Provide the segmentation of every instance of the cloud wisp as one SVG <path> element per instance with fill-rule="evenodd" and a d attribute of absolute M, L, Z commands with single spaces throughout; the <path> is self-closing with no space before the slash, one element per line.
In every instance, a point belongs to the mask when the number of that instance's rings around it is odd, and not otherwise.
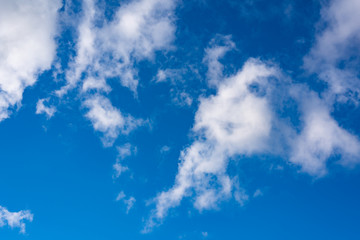
<path fill-rule="evenodd" d="M 175 1 L 171 0 L 162 1 L 156 0 L 150 0 L 132 1 L 126 4 L 122 4 L 111 21 L 105 21 L 100 27 L 96 23 L 97 21 L 104 18 L 102 11 L 96 5 L 96 1 L 92 0 L 84 0 L 83 5 L 83 19 L 78 28 L 77 52 L 73 62 L 70 63 L 70 68 L 66 73 L 67 84 L 61 89 L 57 91 L 58 95 L 63 95 L 70 89 L 76 86 L 79 81 L 82 81 L 83 89 L 89 90 L 94 89 L 106 89 L 106 78 L 120 77 L 120 83 L 135 93 L 138 85 L 137 70 L 134 65 L 136 61 L 153 58 L 155 51 L 170 49 L 174 35 L 175 27 L 173 23 L 172 13 L 175 7 Z M 85 77 L 81 76 L 85 73 Z"/>
<path fill-rule="evenodd" d="M 46 106 L 45 103 L 50 99 L 46 98 L 48 99 L 39 99 L 36 106 L 36 114 L 45 114 L 48 119 L 50 119 L 55 114 L 56 110 L 55 106 Z"/>
<path fill-rule="evenodd" d="M 25 233 L 25 229 L 26 225 L 25 225 L 24 221 L 28 220 L 26 221 L 32 222 L 33 218 L 33 214 L 30 211 L 26 210 L 22 210 L 18 212 L 13 212 L 7 211 L 9 210 L 4 207 L 0 206 L 0 227 L 8 226 L 11 228 L 20 228 L 20 233 Z"/>
<path fill-rule="evenodd" d="M 115 163 L 113 166 L 113 168 L 115 171 L 113 178 L 119 178 L 121 174 L 129 170 L 129 168 L 122 163 L 124 160 L 124 159 L 136 154 L 137 150 L 137 148 L 128 143 L 125 144 L 117 147 L 118 155 Z"/>
<path fill-rule="evenodd" d="M 125 135 L 130 133 L 134 129 L 143 124 L 144 121 L 140 119 L 136 119 L 129 115 L 129 116 L 124 115 L 116 108 L 112 105 L 108 98 L 101 95 L 93 95 L 84 101 L 83 106 L 90 110 L 86 113 L 85 117 L 91 121 L 93 126 L 95 130 L 103 134 L 102 139 L 104 146 L 112 146 L 114 142 L 120 133 Z"/>
<path fill-rule="evenodd" d="M 121 202 L 126 206 L 126 213 L 127 215 L 132 208 L 133 208 L 136 201 L 136 200 L 133 196 L 127 197 L 125 193 L 122 190 L 118 195 L 116 199 L 116 201 Z"/>
<path fill-rule="evenodd" d="M 357 57 L 360 52 L 359 43 L 360 45 L 360 15 L 358 14 L 360 10 L 360 2 L 356 0 L 333 0 L 322 8 L 320 26 L 326 26 L 317 31 L 315 38 L 315 43 L 309 53 L 304 59 L 304 66 L 307 71 L 318 74 L 319 78 L 328 83 L 330 98 L 336 97 L 338 101 L 345 102 L 349 100 L 358 102 L 359 98 L 360 80 L 358 77 L 359 71 L 358 66 L 360 62 Z"/>
<path fill-rule="evenodd" d="M 272 115 L 267 98 L 253 92 L 251 87 L 254 83 L 262 87 L 267 85 L 267 78 L 278 75 L 276 69 L 268 66 L 254 59 L 250 59 L 236 75 L 223 80 L 218 86 L 216 95 L 200 99 L 200 104 L 195 116 L 195 123 L 192 131 L 197 138 L 191 145 L 181 152 L 180 163 L 174 186 L 167 191 L 161 192 L 155 199 L 156 207 L 144 231 L 149 231 L 167 215 L 169 209 L 178 206 L 184 197 L 194 195 L 194 207 L 200 210 L 216 208 L 218 203 L 233 196 L 242 205 L 249 198 L 235 178 L 231 178 L 227 173 L 227 167 L 230 158 L 239 155 L 250 155 L 258 152 L 267 151 L 269 138 L 272 130 Z"/>
<path fill-rule="evenodd" d="M 112 89 L 107 83 L 107 79 L 119 79 L 119 84 L 131 90 L 137 96 L 138 79 L 136 63 L 143 60 L 152 60 L 156 51 L 171 49 L 171 43 L 174 37 L 173 11 L 175 7 L 175 1 L 171 0 L 162 1 L 154 0 L 131 1 L 120 6 L 115 13 L 113 19 L 109 20 L 105 19 L 104 12 L 99 9 L 95 0 L 84 0 L 82 6 L 82 17 L 78 29 L 78 36 L 76 46 L 76 55 L 66 71 L 66 85 L 56 91 L 57 96 L 61 97 L 74 88 L 78 88 L 80 94 L 84 100 L 83 105 L 89 110 L 85 115 L 92 123 L 95 130 L 103 134 L 102 140 L 105 146 L 112 146 L 119 134 L 126 134 L 144 122 L 140 119 L 136 119 L 130 115 L 126 117 L 113 105 L 107 96 Z"/>

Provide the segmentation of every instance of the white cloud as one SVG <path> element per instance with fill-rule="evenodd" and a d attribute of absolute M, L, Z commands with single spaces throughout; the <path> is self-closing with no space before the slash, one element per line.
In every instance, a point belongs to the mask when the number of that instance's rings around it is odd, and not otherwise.
<path fill-rule="evenodd" d="M 129 170 L 130 169 L 126 166 L 125 166 L 119 162 L 118 161 L 113 165 L 113 169 L 115 170 L 115 173 L 113 177 L 115 178 L 119 178 L 121 174 Z"/>
<path fill-rule="evenodd" d="M 227 78 L 223 77 L 223 66 L 213 67 L 209 64 L 210 79 L 217 79 L 209 83 L 217 88 L 217 94 L 204 98 L 200 98 L 200 104 L 195 115 L 195 121 L 192 131 L 195 139 L 191 145 L 181 152 L 179 167 L 174 184 L 169 190 L 161 192 L 154 200 L 156 205 L 145 227 L 144 232 L 150 231 L 155 226 L 161 222 L 171 208 L 178 206 L 185 197 L 192 197 L 194 207 L 200 211 L 210 209 L 217 208 L 220 202 L 233 197 L 242 206 L 249 198 L 245 190 L 241 188 L 236 176 L 231 178 L 227 173 L 228 161 L 237 156 L 249 156 L 259 153 L 263 154 L 281 156 L 287 161 L 301 167 L 302 171 L 317 177 L 325 175 L 327 168 L 326 164 L 332 156 L 339 155 L 341 159 L 340 163 L 347 166 L 359 162 L 360 150 L 360 143 L 356 137 L 341 127 L 331 115 L 331 107 L 322 99 L 303 85 L 293 84 L 275 67 L 255 59 L 249 59 L 238 73 Z M 287 118 L 293 113 L 288 113 L 284 107 L 290 100 L 294 102 L 299 111 L 301 126 L 296 128 Z M 254 197 L 261 195 L 261 191 L 255 191 Z M 220 64 L 215 56 L 215 65 Z"/>
<path fill-rule="evenodd" d="M 50 99 L 39 99 L 36 106 L 36 114 L 44 114 L 48 117 L 46 118 L 50 118 L 55 114 L 56 110 L 55 106 L 49 106 L 49 107 L 44 105 L 44 102 L 48 101 Z"/>
<path fill-rule="evenodd" d="M 190 94 L 184 91 L 180 91 L 173 89 L 172 88 L 171 92 L 173 96 L 172 97 L 172 102 L 177 105 L 183 107 L 188 106 L 186 107 L 190 107 L 191 106 L 193 102 L 193 98 L 190 95 Z"/>
<path fill-rule="evenodd" d="M 210 46 L 206 49 L 205 50 L 205 56 L 203 60 L 203 62 L 207 64 L 208 68 L 207 76 L 208 80 L 210 86 L 217 86 L 219 83 L 223 78 L 222 74 L 223 70 L 223 66 L 219 61 L 219 59 L 223 58 L 226 53 L 235 48 L 235 43 L 231 40 L 231 36 L 230 35 L 226 36 L 219 35 L 210 42 Z"/>
<path fill-rule="evenodd" d="M 194 74 L 194 70 L 190 67 L 189 68 L 173 69 L 162 69 L 158 70 L 158 72 L 154 80 L 157 83 L 169 83 L 172 87 L 170 90 L 171 99 L 174 104 L 181 107 L 189 107 L 193 104 L 193 99 L 191 95 L 185 89 L 187 88 L 186 79 L 186 75 L 190 73 L 192 75 Z M 189 80 L 188 78 L 187 81 Z"/>
<path fill-rule="evenodd" d="M 96 90 L 106 92 L 106 93 L 111 91 L 111 89 L 109 85 L 108 85 L 104 79 L 98 79 L 91 77 L 84 79 L 84 81 L 82 87 L 82 92 L 86 93 L 87 92 L 92 90 Z"/>
<path fill-rule="evenodd" d="M 263 196 L 263 192 L 259 189 L 258 189 L 254 192 L 253 197 L 256 198 L 262 196 Z"/>
<path fill-rule="evenodd" d="M 112 20 L 105 20 L 104 11 L 98 8 L 96 0 L 84 0 L 82 6 L 82 17 L 78 29 L 78 36 L 76 46 L 76 55 L 70 63 L 69 68 L 66 72 L 66 85 L 55 92 L 60 98 L 70 90 L 79 87 L 85 100 L 83 105 L 90 110 L 85 116 L 92 121 L 95 130 L 103 133 L 102 140 L 105 146 L 111 146 L 120 134 L 127 134 L 139 125 L 143 124 L 143 120 L 137 120 L 130 116 L 124 116 L 120 111 L 114 107 L 106 96 L 111 90 L 106 80 L 110 78 L 120 78 L 120 84 L 130 89 L 136 95 L 138 83 L 136 63 L 145 59 L 152 60 L 156 51 L 169 49 L 174 36 L 175 27 L 173 23 L 173 11 L 175 7 L 175 0 L 135 0 L 122 4 L 117 10 Z M 116 166 L 120 172 L 127 169 Z"/>
<path fill-rule="evenodd" d="M 28 1 L 24 0 L 1 0 L 0 17 L 0 121 L 9 117 L 10 112 L 9 109 L 21 103 L 23 91 L 26 87 L 31 86 L 35 83 L 39 74 L 43 71 L 50 68 L 55 54 L 56 45 L 54 39 L 56 32 L 57 11 L 61 6 L 61 0 L 55 0 L 54 1 L 40 0 Z"/>
<path fill-rule="evenodd" d="M 303 171 L 315 176 L 320 177 L 327 173 L 327 161 L 333 156 L 339 155 L 341 158 L 341 163 L 344 165 L 350 165 L 360 161 L 360 143 L 358 139 L 347 131 L 339 126 L 339 125 L 330 114 L 329 106 L 314 93 L 302 91 L 298 97 L 300 99 L 300 105 L 302 109 L 303 119 L 303 128 L 297 136 L 293 136 L 289 141 L 291 145 L 290 161 L 301 166 Z"/>
<path fill-rule="evenodd" d="M 195 116 L 195 123 L 192 131 L 198 138 L 181 153 L 179 167 L 174 186 L 170 189 L 159 194 L 155 199 L 156 207 L 144 231 L 149 231 L 166 216 L 169 209 L 178 206 L 184 197 L 194 194 L 194 207 L 201 211 L 207 209 L 216 208 L 220 202 L 233 196 L 242 206 L 248 197 L 244 190 L 237 184 L 236 178 L 232 179 L 227 173 L 227 169 L 229 158 L 240 155 L 249 155 L 260 152 L 267 151 L 269 138 L 272 128 L 272 114 L 265 95 L 261 96 L 251 88 L 254 83 L 260 88 L 267 87 L 267 78 L 277 75 L 277 70 L 251 58 L 238 73 L 234 76 L 219 82 L 216 95 L 200 99 L 200 104 Z"/>
<path fill-rule="evenodd" d="M 172 22 L 173 21 L 172 12 L 175 6 L 175 1 L 171 0 L 159 1 L 161 0 L 135 0 L 121 5 L 112 21 L 104 21 L 101 27 L 97 26 L 95 21 L 104 18 L 103 13 L 98 9 L 94 0 L 83 0 L 83 19 L 78 29 L 77 54 L 70 65 L 70 69 L 66 73 L 67 85 L 56 92 L 61 96 L 66 93 L 69 89 L 74 88 L 83 79 L 82 75 L 85 74 L 85 79 L 83 88 L 88 89 L 93 87 L 97 88 L 107 88 L 104 79 L 115 77 L 120 77 L 121 84 L 135 92 L 138 86 L 137 71 L 133 64 L 136 61 L 153 58 L 154 52 L 160 50 L 169 49 L 174 36 L 175 27 Z M 87 77 L 91 79 L 91 84 L 87 81 Z M 94 81 L 102 81 L 98 84 Z"/>
<path fill-rule="evenodd" d="M 121 163 L 125 158 L 129 157 L 137 152 L 137 148 L 128 143 L 124 144 L 124 145 L 117 147 L 118 155 L 115 164 L 114 163 L 113 168 L 115 171 L 114 178 L 118 178 L 122 173 L 127 171 L 129 170 L 127 166 L 125 166 Z"/>
<path fill-rule="evenodd" d="M 93 95 L 86 99 L 83 103 L 85 107 L 89 109 L 85 116 L 91 121 L 93 126 L 95 130 L 101 132 L 103 135 L 102 139 L 104 146 L 111 146 L 114 142 L 120 133 L 123 134 L 128 134 L 134 129 L 143 124 L 143 120 L 135 119 L 131 116 L 125 116 L 116 108 L 112 105 L 110 101 L 106 97 L 99 95 Z"/>
<path fill-rule="evenodd" d="M 8 226 L 11 228 L 20 228 L 20 233 L 25 233 L 25 225 L 24 221 L 27 220 L 32 223 L 33 218 L 33 214 L 31 214 L 31 212 L 27 210 L 23 210 L 18 212 L 13 212 L 7 211 L 9 210 L 4 207 L 0 206 L 0 227 Z"/>
<path fill-rule="evenodd" d="M 323 7 L 321 14 L 321 23 L 326 27 L 317 33 L 315 43 L 310 52 L 304 59 L 304 66 L 309 71 L 318 74 L 321 79 L 330 84 L 330 94 L 338 94 L 340 100 L 346 100 L 348 95 L 359 93 L 359 87 L 360 81 L 358 78 L 359 70 L 357 67 L 360 62 L 355 57 L 352 61 L 352 57 L 360 55 L 360 17 L 359 13 L 360 9 L 360 2 L 357 0 L 332 0 L 328 5 Z M 339 66 L 343 63 L 343 67 Z"/>
<path fill-rule="evenodd" d="M 174 85 L 179 82 L 181 82 L 183 83 L 184 81 L 182 77 L 185 71 L 185 69 L 160 69 L 157 74 L 155 78 L 155 81 L 156 83 L 169 82 Z"/>
<path fill-rule="evenodd" d="M 122 160 L 134 154 L 136 154 L 137 150 L 137 148 L 133 146 L 129 143 L 127 143 L 125 144 L 117 147 L 118 154 L 118 158 Z"/>
<path fill-rule="evenodd" d="M 129 212 L 133 207 L 136 201 L 136 199 L 135 198 L 131 196 L 127 198 L 127 197 L 123 191 L 121 191 L 118 195 L 116 199 L 116 201 L 121 201 L 125 204 L 126 208 L 126 213 L 128 214 Z"/>

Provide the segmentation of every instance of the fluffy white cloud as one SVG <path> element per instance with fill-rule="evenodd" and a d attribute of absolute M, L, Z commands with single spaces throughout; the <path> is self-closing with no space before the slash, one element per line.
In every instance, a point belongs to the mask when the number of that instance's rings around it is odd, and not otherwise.
<path fill-rule="evenodd" d="M 265 94 L 259 94 L 253 89 L 255 85 L 261 88 L 268 86 L 267 78 L 278 75 L 276 68 L 269 67 L 257 60 L 251 58 L 236 75 L 219 82 L 216 95 L 201 99 L 199 108 L 195 116 L 193 131 L 197 138 L 192 144 L 181 153 L 179 168 L 174 186 L 167 191 L 160 193 L 155 199 L 156 207 L 144 231 L 149 230 L 166 216 L 169 209 L 179 205 L 183 198 L 195 192 L 194 205 L 199 210 L 215 208 L 221 200 L 227 199 L 233 196 L 241 205 L 249 198 L 244 190 L 240 188 L 236 178 L 232 179 L 227 173 L 227 169 L 229 158 L 240 155 L 249 155 L 267 150 L 269 138 L 272 130 L 272 114 Z"/>
<path fill-rule="evenodd" d="M 327 161 L 333 156 L 337 155 L 341 157 L 341 163 L 344 165 L 351 165 L 360 161 L 360 143 L 357 137 L 353 135 L 341 127 L 330 114 L 329 106 L 314 93 L 302 91 L 297 97 L 301 99 L 300 105 L 303 117 L 303 127 L 300 133 L 292 137 L 288 140 L 291 146 L 290 162 L 300 165 L 303 171 L 315 176 L 320 177 L 327 173 Z"/>
<path fill-rule="evenodd" d="M 18 212 L 13 212 L 7 211 L 9 210 L 4 207 L 0 206 L 0 227 L 8 226 L 11 228 L 20 228 L 20 233 L 25 233 L 25 225 L 24 221 L 27 220 L 32 223 L 33 218 L 33 214 L 31 214 L 31 212 L 27 210 L 23 210 Z"/>
<path fill-rule="evenodd" d="M 43 71 L 50 68 L 52 62 L 55 54 L 56 46 L 54 39 L 56 32 L 57 11 L 61 6 L 61 0 L 48 1 L 46 0 L 35 0 L 31 1 L 23 0 L 1 0 L 0 17 L 0 121 L 9 117 L 10 112 L 9 108 L 13 107 L 20 104 L 22 99 L 22 95 L 25 88 L 32 85 L 36 82 L 38 75 Z"/>
<path fill-rule="evenodd" d="M 49 100 L 47 99 L 39 99 L 36 106 L 36 114 L 44 114 L 48 117 L 46 118 L 50 118 L 55 114 L 56 110 L 55 106 L 47 106 L 43 103 Z"/>
<path fill-rule="evenodd" d="M 175 27 L 172 22 L 173 20 L 172 13 L 175 7 L 175 0 L 135 0 L 122 4 L 116 12 L 112 20 L 105 20 L 104 11 L 98 8 L 96 0 L 83 0 L 82 9 L 82 17 L 78 29 L 78 36 L 76 46 L 76 55 L 66 71 L 66 85 L 55 92 L 60 98 L 70 90 L 79 87 L 85 100 L 83 105 L 90 110 L 85 116 L 92 121 L 94 129 L 103 133 L 103 142 L 105 146 L 111 146 L 120 133 L 125 135 L 144 122 L 141 120 L 137 120 L 130 116 L 124 116 L 119 110 L 114 107 L 106 96 L 111 90 L 106 80 L 110 78 L 120 78 L 120 84 L 128 88 L 136 94 L 138 84 L 136 62 L 146 59 L 152 59 L 156 51 L 169 49 L 174 36 Z M 117 165 L 119 171 L 126 170 Z"/>
<path fill-rule="evenodd" d="M 167 191 L 161 192 L 154 200 L 156 205 L 144 229 L 145 233 L 161 222 L 171 208 L 178 206 L 184 198 L 192 196 L 194 207 L 201 211 L 207 209 L 216 208 L 220 202 L 233 197 L 242 206 L 249 198 L 244 189 L 240 187 L 236 177 L 230 177 L 227 172 L 229 160 L 237 156 L 250 156 L 257 153 L 266 154 L 273 154 L 283 157 L 285 161 L 298 165 L 302 171 L 317 177 L 321 177 L 326 173 L 328 160 L 333 156 L 338 155 L 341 159 L 340 163 L 346 166 L 360 162 L 360 143 L 356 136 L 342 128 L 331 115 L 331 106 L 323 99 L 303 85 L 292 83 L 278 68 L 255 59 L 248 60 L 236 75 L 228 77 L 223 77 L 223 68 L 218 60 L 226 50 L 215 46 L 211 49 L 220 49 L 212 61 L 205 61 L 209 66 L 210 85 L 217 87 L 217 94 L 204 98 L 200 98 L 200 104 L 195 115 L 195 120 L 192 132 L 195 138 L 192 144 L 181 152 L 179 167 L 175 180 L 175 184 Z M 290 101 L 295 103 L 299 116 L 300 126 L 294 126 L 287 118 L 295 114 L 283 109 Z M 254 197 L 259 196 L 260 192 L 255 192 Z"/>
<path fill-rule="evenodd" d="M 107 88 L 104 79 L 114 77 L 120 77 L 121 84 L 135 92 L 138 85 L 137 72 L 133 62 L 145 59 L 151 59 L 155 51 L 161 50 L 169 48 L 174 37 L 175 26 L 173 25 L 172 12 L 175 6 L 175 1 L 171 0 L 159 1 L 161 0 L 135 0 L 128 3 L 123 3 L 117 11 L 112 21 L 106 21 L 99 27 L 95 22 L 104 17 L 102 12 L 97 8 L 95 0 L 83 0 L 83 19 L 78 29 L 77 53 L 66 74 L 67 84 L 57 92 L 60 96 L 66 93 L 69 89 L 74 88 L 84 77 L 83 89 L 100 88 Z M 91 78 L 91 85 L 86 79 Z"/>
<path fill-rule="evenodd" d="M 143 124 L 143 120 L 135 119 L 131 116 L 126 116 L 122 114 L 119 110 L 112 105 L 110 101 L 106 97 L 99 95 L 93 95 L 86 99 L 83 103 L 85 107 L 89 109 L 85 116 L 91 121 L 93 126 L 95 130 L 101 132 L 103 135 L 102 139 L 104 146 L 111 146 L 114 142 L 120 133 L 124 134 L 128 134 L 134 129 Z"/>
<path fill-rule="evenodd" d="M 341 100 L 345 100 L 350 96 L 352 98 L 358 98 L 360 83 L 358 78 L 359 70 L 357 67 L 360 63 L 357 57 L 353 57 L 359 55 L 360 51 L 360 2 L 357 0 L 332 0 L 322 9 L 321 16 L 322 17 L 321 24 L 326 27 L 316 34 L 316 41 L 309 54 L 304 59 L 305 68 L 311 72 L 319 74 L 319 77 L 329 84 L 331 94 L 338 94 Z"/>

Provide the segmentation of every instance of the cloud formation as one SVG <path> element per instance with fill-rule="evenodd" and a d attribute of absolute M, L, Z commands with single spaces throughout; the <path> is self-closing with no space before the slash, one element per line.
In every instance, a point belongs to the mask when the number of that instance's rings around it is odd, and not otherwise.
<path fill-rule="evenodd" d="M 359 100 L 359 93 L 360 81 L 358 77 L 359 71 L 358 66 L 360 62 L 357 57 L 360 52 L 360 17 L 359 13 L 360 9 L 360 2 L 356 0 L 334 0 L 326 4 L 321 11 L 321 26 L 322 26 L 315 37 L 315 43 L 309 53 L 304 59 L 304 63 L 305 69 L 312 73 L 316 73 L 324 81 L 329 84 L 330 95 L 335 94 L 340 101 L 346 101 L 350 99 L 357 101 Z"/>
<path fill-rule="evenodd" d="M 136 63 L 145 59 L 152 60 L 156 51 L 169 49 L 174 36 L 175 27 L 173 23 L 173 11 L 175 7 L 175 1 L 171 0 L 162 1 L 156 0 L 143 0 L 124 3 L 117 9 L 112 19 L 106 19 L 102 10 L 97 7 L 97 0 L 84 0 L 82 4 L 82 17 L 78 29 L 78 36 L 76 46 L 76 55 L 66 71 L 66 85 L 55 92 L 60 97 L 64 96 L 69 90 L 79 87 L 80 93 L 84 98 L 84 106 L 90 110 L 85 116 L 92 121 L 95 130 L 103 133 L 102 140 L 105 146 L 112 146 L 119 134 L 127 134 L 144 122 L 129 116 L 125 116 L 113 106 L 106 95 L 112 90 L 106 81 L 110 78 L 118 78 L 121 85 L 130 89 L 136 97 L 138 84 L 137 70 Z"/>
<path fill-rule="evenodd" d="M 70 68 L 66 73 L 67 85 L 57 92 L 60 96 L 66 93 L 69 89 L 74 88 L 79 81 L 83 80 L 83 85 L 87 85 L 86 89 L 103 89 L 107 88 L 105 79 L 110 78 L 119 77 L 121 84 L 135 92 L 138 86 L 137 71 L 134 65 L 136 61 L 140 61 L 146 59 L 153 59 L 155 51 L 167 49 L 169 48 L 174 37 L 175 26 L 173 24 L 172 12 L 175 6 L 175 1 L 171 0 L 162 1 L 156 0 L 149 0 L 133 1 L 122 4 L 115 14 L 114 18 L 110 21 L 106 21 L 99 27 L 97 21 L 104 18 L 103 12 L 98 9 L 94 0 L 83 0 L 83 18 L 78 29 L 77 52 L 73 62 L 70 63 Z M 89 80 L 93 84 L 88 84 Z"/>
<path fill-rule="evenodd" d="M 228 164 L 231 159 L 238 157 L 247 157 L 257 154 L 273 155 L 282 157 L 286 162 L 299 166 L 301 170 L 315 177 L 324 176 L 327 172 L 327 164 L 330 159 L 335 158 L 341 165 L 350 166 L 360 161 L 360 142 L 357 137 L 341 127 L 331 115 L 332 103 L 328 102 L 303 84 L 295 84 L 277 67 L 270 63 L 266 63 L 257 59 L 249 59 L 235 75 L 227 77 L 223 77 L 223 67 L 218 60 L 229 50 L 234 49 L 233 44 L 227 43 L 225 47 L 214 45 L 206 51 L 207 55 L 204 59 L 211 59 L 204 61 L 209 67 L 208 77 L 210 86 L 215 86 L 217 91 L 215 95 L 200 98 L 200 103 L 196 113 L 192 133 L 194 137 L 192 144 L 181 152 L 179 166 L 174 185 L 169 190 L 161 192 L 154 200 L 155 206 L 144 230 L 149 231 L 167 216 L 169 209 L 179 206 L 184 197 L 192 197 L 194 207 L 200 211 L 215 208 L 223 201 L 232 197 L 242 205 L 249 199 L 245 190 L 240 187 L 236 176 L 231 177 L 227 172 Z M 293 114 L 285 108 L 290 102 L 294 103 L 299 115 L 297 120 L 300 125 L 296 125 L 287 119 Z"/>
<path fill-rule="evenodd" d="M 56 110 L 55 106 L 47 106 L 43 103 L 46 102 L 50 99 L 39 99 L 36 106 L 36 114 L 44 114 L 49 118 L 53 117 L 54 113 L 55 115 Z"/>
<path fill-rule="evenodd" d="M 20 0 L 6 0 L 1 1 L 0 16 L 0 121 L 9 117 L 12 107 L 21 105 L 22 96 L 24 89 L 34 84 L 37 80 L 38 75 L 50 68 L 55 55 L 56 45 L 54 39 L 57 29 L 57 13 L 62 4 L 60 0 L 49 1 L 45 0 L 36 0 L 32 1 Z"/>
<path fill-rule="evenodd" d="M 128 197 L 126 195 L 122 190 L 118 195 L 116 199 L 116 201 L 120 201 L 124 203 L 126 207 L 126 214 L 130 213 L 129 212 L 133 207 L 136 201 L 137 200 L 133 197 L 132 196 Z"/>
<path fill-rule="evenodd" d="M 276 69 L 268 66 L 257 60 L 250 58 L 236 75 L 219 82 L 216 95 L 200 99 L 200 104 L 195 116 L 193 132 L 197 139 L 191 145 L 181 152 L 180 163 L 174 186 L 170 189 L 159 194 L 155 199 L 156 207 L 146 227 L 145 231 L 149 230 L 165 217 L 169 209 L 178 206 L 183 198 L 194 194 L 194 207 L 201 211 L 217 207 L 218 203 L 233 196 L 242 205 L 248 198 L 245 190 L 240 187 L 238 181 L 227 174 L 227 167 L 230 158 L 241 155 L 248 156 L 260 152 L 267 151 L 269 138 L 272 130 L 272 115 L 266 95 L 259 94 L 253 90 L 254 84 L 262 88 L 268 84 L 267 79 L 278 74 Z"/>
<path fill-rule="evenodd" d="M 300 95 L 295 97 L 298 98 L 302 114 L 303 127 L 300 133 L 294 135 L 288 140 L 291 145 L 290 162 L 300 165 L 303 171 L 318 177 L 324 176 L 327 172 L 327 161 L 332 157 L 340 156 L 340 163 L 346 166 L 350 166 L 355 163 L 360 161 L 360 142 L 357 137 L 352 134 L 341 127 L 332 116 L 328 105 L 325 101 L 319 98 L 316 93 L 302 90 L 303 91 L 295 93 Z"/>
<path fill-rule="evenodd" d="M 33 214 L 31 214 L 31 212 L 27 210 L 22 210 L 18 212 L 12 212 L 8 211 L 5 207 L 0 206 L 0 227 L 8 226 L 11 228 L 20 228 L 20 233 L 25 233 L 25 225 L 24 221 L 27 220 L 32 223 L 33 218 Z"/>
<path fill-rule="evenodd" d="M 212 39 L 211 41 L 208 48 L 205 49 L 205 56 L 203 60 L 203 61 L 207 66 L 208 67 L 207 76 L 208 82 L 210 86 L 217 86 L 219 83 L 223 78 L 223 64 L 220 63 L 219 60 L 224 57 L 225 54 L 230 51 L 234 49 L 235 49 L 235 43 L 231 40 L 231 36 L 230 35 L 226 36 L 219 35 Z"/>
<path fill-rule="evenodd" d="M 122 162 L 124 159 L 133 155 L 136 154 L 137 150 L 137 148 L 128 143 L 125 144 L 117 147 L 118 155 L 115 164 L 114 163 L 113 168 L 115 171 L 114 178 L 118 178 L 122 173 L 127 171 L 130 169 L 126 166 L 124 166 L 124 164 Z"/>
<path fill-rule="evenodd" d="M 122 114 L 119 110 L 112 105 L 108 98 L 101 95 L 93 95 L 86 99 L 83 104 L 88 110 L 85 116 L 87 118 L 92 122 L 93 128 L 103 134 L 102 139 L 104 146 L 112 146 L 114 142 L 120 133 L 125 135 L 130 133 L 134 129 L 143 124 L 143 120 L 135 119 L 131 116 L 126 116 Z"/>

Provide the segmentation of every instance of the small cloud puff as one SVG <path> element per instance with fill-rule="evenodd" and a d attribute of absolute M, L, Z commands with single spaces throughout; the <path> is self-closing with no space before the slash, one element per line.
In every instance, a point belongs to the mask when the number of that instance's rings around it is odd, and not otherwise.
<path fill-rule="evenodd" d="M 114 178 L 119 178 L 121 174 L 129 170 L 129 168 L 128 167 L 123 165 L 122 162 L 124 159 L 133 155 L 136 154 L 137 150 L 137 148 L 128 143 L 125 144 L 117 147 L 118 155 L 115 163 L 113 166 L 114 171 L 115 169 L 115 173 L 113 177 Z"/>
<path fill-rule="evenodd" d="M 26 210 L 22 210 L 18 212 L 12 212 L 8 211 L 5 207 L 0 206 L 0 227 L 6 226 L 7 225 L 11 228 L 20 228 L 20 233 L 25 233 L 25 225 L 24 221 L 27 220 L 30 222 L 34 221 L 33 220 L 33 215 L 30 211 Z"/>
<path fill-rule="evenodd" d="M 54 106 L 47 106 L 43 103 L 49 101 L 48 97 L 47 99 L 39 99 L 36 106 L 36 114 L 45 114 L 49 120 L 54 115 L 56 111 L 56 107 Z"/>

